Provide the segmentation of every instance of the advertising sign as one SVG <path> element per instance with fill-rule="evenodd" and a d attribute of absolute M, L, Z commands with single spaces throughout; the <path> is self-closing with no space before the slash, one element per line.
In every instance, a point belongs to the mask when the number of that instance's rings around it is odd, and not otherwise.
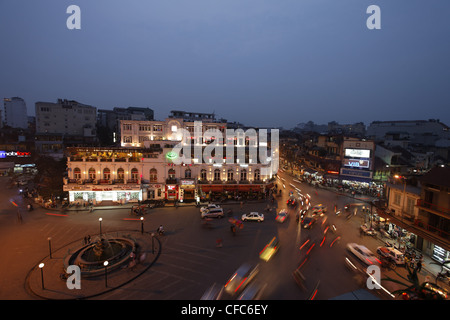
<path fill-rule="evenodd" d="M 345 157 L 360 158 L 370 158 L 370 150 L 366 149 L 352 149 L 346 148 L 345 151 Z"/>
<path fill-rule="evenodd" d="M 369 160 L 355 159 L 344 159 L 343 161 L 343 165 L 347 167 L 358 168 L 369 168 L 370 162 Z"/>

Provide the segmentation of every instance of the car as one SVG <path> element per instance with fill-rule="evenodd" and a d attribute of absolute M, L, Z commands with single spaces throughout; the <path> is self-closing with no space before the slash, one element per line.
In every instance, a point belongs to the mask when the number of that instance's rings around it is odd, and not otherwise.
<path fill-rule="evenodd" d="M 279 211 L 275 219 L 278 222 L 283 223 L 289 216 L 289 214 L 287 210 L 285 209 L 281 209 L 283 210 Z"/>
<path fill-rule="evenodd" d="M 287 206 L 291 207 L 295 207 L 294 208 L 298 206 L 298 200 L 293 197 L 289 197 L 291 198 L 287 200 Z"/>
<path fill-rule="evenodd" d="M 307 215 L 309 216 L 305 216 L 301 221 L 301 225 L 302 223 L 303 228 L 307 229 L 311 229 L 313 225 L 314 225 L 317 220 L 317 217 L 315 216 Z"/>
<path fill-rule="evenodd" d="M 201 213 L 201 218 L 223 218 L 224 216 L 223 209 L 221 208 L 213 208 Z"/>
<path fill-rule="evenodd" d="M 260 253 L 259 256 L 262 260 L 266 261 L 266 262 L 270 260 L 274 254 L 278 251 L 279 247 L 278 240 L 276 237 L 273 237 L 269 242 L 263 249 Z"/>
<path fill-rule="evenodd" d="M 219 205 L 215 204 L 209 204 L 206 206 L 204 206 L 200 208 L 200 213 L 206 212 L 207 211 L 211 209 L 215 209 L 222 208 Z"/>
<path fill-rule="evenodd" d="M 448 298 L 448 294 L 447 290 L 444 289 L 437 285 L 437 284 L 429 282 L 426 282 L 424 285 L 425 288 L 440 296 L 442 299 L 446 299 Z"/>
<path fill-rule="evenodd" d="M 236 271 L 228 280 L 224 286 L 224 290 L 228 295 L 232 297 L 236 296 L 243 291 L 248 284 L 255 278 L 259 271 L 259 265 L 257 264 L 243 263 Z"/>
<path fill-rule="evenodd" d="M 255 280 L 246 287 L 239 296 L 237 300 L 259 300 L 267 284 L 263 284 Z"/>
<path fill-rule="evenodd" d="M 222 294 L 223 288 L 224 287 L 216 283 L 215 283 L 210 287 L 208 288 L 200 299 L 201 300 L 220 300 Z"/>
<path fill-rule="evenodd" d="M 319 205 L 315 205 L 312 209 L 312 213 L 316 215 L 317 215 L 317 214 L 321 216 L 325 213 L 327 212 L 327 207 L 321 204 L 317 204 Z"/>
<path fill-rule="evenodd" d="M 242 221 L 255 221 L 260 222 L 264 221 L 264 214 L 256 212 L 251 212 L 247 214 L 243 214 L 241 218 Z"/>
<path fill-rule="evenodd" d="M 366 247 L 365 246 L 354 243 L 348 243 L 347 246 L 347 250 L 349 251 L 356 257 L 360 260 L 367 265 L 381 265 L 381 261 L 375 256 L 375 254 Z"/>
<path fill-rule="evenodd" d="M 403 253 L 396 249 L 391 247 L 383 247 L 381 246 L 376 249 L 377 253 L 381 256 L 390 258 L 393 261 L 398 265 L 404 265 L 405 263 L 405 258 Z"/>

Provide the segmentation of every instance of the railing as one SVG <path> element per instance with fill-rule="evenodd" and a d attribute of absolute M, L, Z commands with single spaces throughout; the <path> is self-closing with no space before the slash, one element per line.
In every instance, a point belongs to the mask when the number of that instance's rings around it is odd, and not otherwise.
<path fill-rule="evenodd" d="M 448 240 L 450 240 L 450 233 L 446 231 L 442 230 L 428 224 L 423 223 L 421 220 L 418 219 L 414 221 L 414 225 L 431 233 L 438 236 Z"/>
<path fill-rule="evenodd" d="M 450 210 L 447 208 L 441 207 L 435 204 L 430 203 L 426 202 L 422 199 L 418 199 L 417 202 L 417 206 L 422 208 L 429 209 L 440 212 L 448 214 L 450 214 Z"/>

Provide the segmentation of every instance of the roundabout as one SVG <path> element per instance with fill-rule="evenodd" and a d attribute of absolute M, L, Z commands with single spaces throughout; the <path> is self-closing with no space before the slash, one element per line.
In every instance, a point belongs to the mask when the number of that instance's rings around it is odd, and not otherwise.
<path fill-rule="evenodd" d="M 56 300 L 87 299 L 91 297 L 95 297 L 119 288 L 133 281 L 150 268 L 159 257 L 161 250 L 161 242 L 155 234 L 133 230 L 123 230 L 94 235 L 91 241 L 86 242 L 81 239 L 67 244 L 51 252 L 34 266 L 29 272 L 25 280 L 25 286 L 29 294 L 44 299 Z"/>

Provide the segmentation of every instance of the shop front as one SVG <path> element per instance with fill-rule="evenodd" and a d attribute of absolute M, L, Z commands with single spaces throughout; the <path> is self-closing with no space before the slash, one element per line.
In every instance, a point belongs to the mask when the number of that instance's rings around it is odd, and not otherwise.
<path fill-rule="evenodd" d="M 64 190 L 69 192 L 69 203 L 88 204 L 99 204 L 105 201 L 109 201 L 121 203 L 137 202 L 142 200 L 142 190 L 133 190 L 106 188 L 90 188 L 92 189 L 74 190 Z"/>
<path fill-rule="evenodd" d="M 158 200 L 162 199 L 163 192 L 162 191 L 164 188 L 164 186 L 160 184 L 144 184 L 143 186 L 143 190 L 145 191 L 147 198 L 143 200 Z"/>
<path fill-rule="evenodd" d="M 180 182 L 180 201 L 187 202 L 191 202 L 195 201 L 196 195 L 196 189 L 195 180 L 193 179 L 182 179 Z"/>
<path fill-rule="evenodd" d="M 169 201 L 172 201 L 179 200 L 179 186 L 177 185 L 166 185 L 165 188 L 165 199 Z"/>

